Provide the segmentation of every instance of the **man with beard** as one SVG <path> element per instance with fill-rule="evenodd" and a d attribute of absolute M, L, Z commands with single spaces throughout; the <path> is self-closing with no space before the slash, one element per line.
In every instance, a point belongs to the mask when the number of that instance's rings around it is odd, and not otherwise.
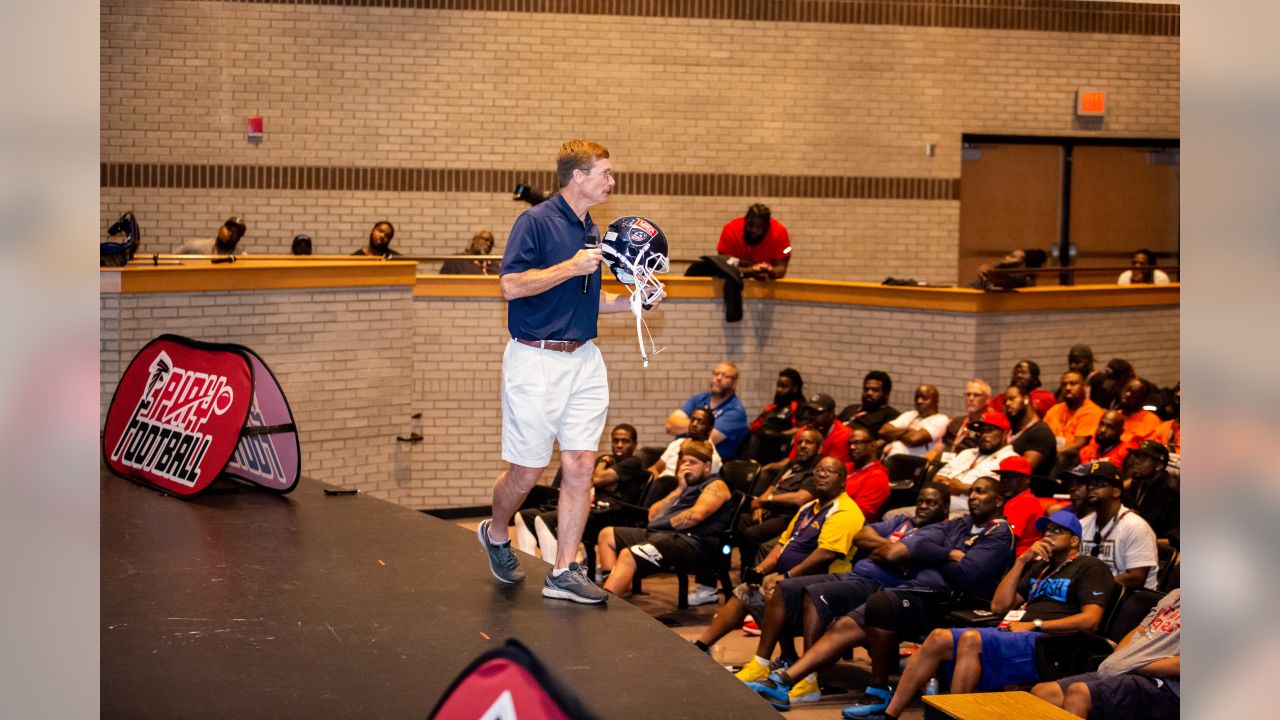
<path fill-rule="evenodd" d="M 798 370 L 788 367 L 781 371 L 777 379 L 773 400 L 749 426 L 749 435 L 743 456 L 764 464 L 774 462 L 782 457 L 797 429 L 797 415 L 805 400 L 803 392 L 803 380 Z"/>
<path fill-rule="evenodd" d="M 979 478 L 995 475 L 1001 461 L 1017 453 L 1007 443 L 1007 435 L 1010 429 L 1009 421 L 1003 413 L 987 411 L 980 422 L 971 424 L 979 438 L 977 447 L 960 452 L 952 461 L 939 470 L 934 480 L 947 486 L 951 495 L 950 511 L 953 517 L 960 517 L 969 511 L 967 501 L 970 486 Z"/>
<path fill-rule="evenodd" d="M 1024 457 L 1014 455 L 1001 461 L 997 473 L 1002 494 L 1005 500 L 1003 512 L 1017 541 L 1014 554 L 1020 554 L 1034 544 L 1042 536 L 1034 527 L 1035 520 L 1044 515 L 1044 504 L 1029 490 L 1031 483 L 1031 466 Z"/>
<path fill-rule="evenodd" d="M 951 664 L 951 693 L 960 694 L 997 690 L 1007 685 L 1037 683 L 1036 644 L 1041 635 L 1097 630 L 1114 587 L 1104 566 L 1097 559 L 1080 552 L 1081 523 L 1070 513 L 1060 512 L 1036 522 L 1045 537 L 1019 556 L 999 584 L 991 603 L 991 612 L 1005 618 L 998 628 L 940 628 L 931 632 L 918 652 L 912 656 L 900 679 L 900 684 L 882 715 L 866 714 L 870 718 L 898 718 L 943 663 Z"/>
<path fill-rule="evenodd" d="M 949 418 L 938 411 L 939 393 L 935 386 L 926 384 L 918 386 L 914 395 L 914 409 L 903 413 L 893 420 L 881 426 L 878 432 L 879 438 L 887 443 L 882 454 L 886 456 L 901 453 L 923 457 L 942 435 L 949 423 Z"/>
<path fill-rule="evenodd" d="M 773 594 L 779 581 L 785 577 L 798 577 L 835 571 L 842 572 L 849 568 L 848 558 L 854 537 L 863 527 L 864 519 L 856 505 L 843 491 L 845 478 L 843 463 L 834 458 L 821 458 L 814 476 L 815 498 L 799 509 L 789 520 L 779 541 L 765 558 L 743 572 L 743 582 L 734 589 L 733 595 L 714 617 L 709 627 L 694 644 L 706 653 L 713 643 L 743 622 L 748 614 L 757 619 L 762 618 L 766 599 Z"/>
<path fill-rule="evenodd" d="M 1104 410 L 1114 409 L 1119 399 L 1120 393 L 1128 382 L 1137 376 L 1131 363 L 1122 358 L 1111 358 L 1102 371 L 1095 374 L 1088 380 L 1089 390 L 1089 397 Z"/>
<path fill-rule="evenodd" d="M 766 679 L 772 671 L 771 656 L 784 637 L 790 639 L 802 631 L 804 589 L 810 583 L 832 583 L 855 577 L 880 576 L 889 571 L 896 577 L 903 577 L 900 561 L 921 538 L 916 536 L 924 529 L 946 520 L 948 504 L 947 489 L 935 483 L 927 483 L 921 488 L 913 513 L 866 525 L 854 536 L 853 546 L 870 554 L 857 562 L 855 572 L 783 580 L 776 591 L 768 598 L 760 624 L 762 632 L 754 658 L 743 666 L 735 676 L 748 683 Z M 794 647 L 784 647 L 784 656 L 795 656 Z M 882 564 L 887 570 L 879 570 Z"/>
<path fill-rule="evenodd" d="M 1159 543 L 1171 545 L 1176 548 L 1180 546 L 1180 500 L 1177 486 L 1173 483 L 1166 470 L 1169 459 L 1169 451 L 1164 445 L 1152 440 L 1145 440 L 1129 453 L 1125 466 L 1127 474 L 1124 484 L 1123 502 L 1137 512 L 1149 523 L 1156 535 Z"/>
<path fill-rule="evenodd" d="M 915 638 L 928 631 L 929 603 L 951 599 L 952 592 L 987 597 L 1012 559 L 1013 537 L 1000 512 L 1004 502 L 997 481 L 983 477 L 972 486 L 969 499 L 970 512 L 967 516 L 921 529 L 914 541 L 885 545 L 868 560 L 860 560 L 853 573 L 833 582 L 828 577 L 803 581 L 802 612 L 806 651 L 795 663 L 747 685 L 781 711 L 793 703 L 819 700 L 816 672 L 834 664 L 848 650 L 867 643 L 867 614 L 877 593 L 883 593 L 877 601 L 905 608 L 901 613 L 902 625 L 889 628 Z M 886 698 L 893 693 L 886 682 L 897 657 L 881 658 L 879 678 L 885 680 L 883 685 L 872 684 L 870 695 Z"/>
<path fill-rule="evenodd" d="M 648 470 L 649 475 L 655 479 L 674 477 L 683 439 L 709 440 L 713 437 L 716 418 L 710 408 L 699 407 L 692 410 L 686 428 L 687 433 L 685 437 L 677 438 L 670 443 L 659 458 Z M 718 474 L 723 460 L 713 446 L 712 457 L 712 474 Z"/>
<path fill-rule="evenodd" d="M 1111 410 L 1103 413 L 1098 425 L 1094 438 L 1081 449 L 1079 456 L 1081 464 L 1087 464 L 1097 460 L 1105 460 L 1119 467 L 1123 466 L 1126 456 L 1133 446 L 1121 441 L 1124 423 L 1124 415 L 1119 410 Z"/>
<path fill-rule="evenodd" d="M 717 247 L 717 253 L 736 259 L 742 276 L 759 280 L 780 279 L 786 276 L 792 249 L 786 228 L 779 222 L 772 219 L 770 207 L 758 203 L 750 206 L 745 216 L 732 220 L 723 227 Z"/>
<path fill-rule="evenodd" d="M 1163 441 L 1159 436 L 1162 422 L 1157 414 L 1144 408 L 1150 394 L 1151 386 L 1142 378 L 1134 378 L 1124 385 L 1121 391 L 1118 403 L 1119 409 L 1124 416 L 1124 424 L 1120 440 L 1135 447 L 1140 440 L 1151 439 Z"/>
<path fill-rule="evenodd" d="M 821 455 L 836 457 L 843 462 L 848 462 L 848 441 L 850 434 L 850 428 L 836 420 L 834 399 L 826 393 L 818 393 L 811 396 L 801 409 L 801 421 L 808 427 L 814 428 L 825 436 Z M 794 445 L 791 453 L 794 457 L 795 450 Z"/>
<path fill-rule="evenodd" d="M 819 452 L 823 441 L 821 433 L 813 429 L 805 429 L 796 435 L 796 457 L 782 466 L 772 466 L 761 472 L 768 472 L 769 485 L 759 496 L 752 499 L 749 510 L 738 517 L 737 534 L 742 562 L 748 565 L 756 561 L 760 546 L 770 540 L 777 538 L 786 527 L 798 508 L 813 500 L 816 494 L 814 484 L 814 470 L 822 456 Z"/>
<path fill-rule="evenodd" d="M 395 234 L 395 229 L 391 222 L 387 220 L 376 222 L 370 232 L 367 245 L 353 252 L 352 256 L 373 256 L 387 258 L 397 257 L 401 254 L 389 246 Z"/>
<path fill-rule="evenodd" d="M 1080 450 L 1088 443 L 1096 432 L 1104 410 L 1088 398 L 1083 372 L 1078 370 L 1068 370 L 1061 378 L 1061 401 L 1053 406 L 1043 418 L 1055 437 L 1057 461 L 1051 477 L 1057 478 L 1063 469 L 1077 464 Z"/>
<path fill-rule="evenodd" d="M 860 426 L 851 427 L 848 444 L 849 450 L 848 472 L 845 491 L 858 505 L 865 517 L 869 519 L 878 518 L 881 507 L 890 495 L 889 475 L 884 467 L 876 458 L 876 449 L 875 438 L 869 430 Z"/>
<path fill-rule="evenodd" d="M 1043 496 L 1048 496 L 1058 491 L 1057 485 L 1048 479 L 1057 459 L 1056 443 L 1052 430 L 1039 417 L 1035 406 L 1020 386 L 1010 385 L 1005 392 L 1005 413 L 1010 422 L 1010 444 L 1015 452 L 1023 457 L 1030 463 L 1032 469 L 1034 493 Z"/>
<path fill-rule="evenodd" d="M 745 441 L 748 430 L 748 422 L 745 409 L 736 391 L 739 374 L 736 364 L 726 361 L 716 365 L 713 369 L 709 390 L 692 396 L 678 409 L 671 413 L 665 422 L 665 432 L 676 437 L 685 437 L 693 408 L 708 407 L 715 416 L 715 428 L 712 432 L 711 441 L 715 444 L 717 453 L 723 457 L 736 457 L 740 446 Z"/>
<path fill-rule="evenodd" d="M 1044 416 L 1056 401 L 1054 395 L 1042 388 L 1039 365 L 1033 361 L 1024 359 L 1014 365 L 1008 385 L 1016 385 L 1029 395 L 1037 410 L 1037 415 Z M 990 405 L 990 409 L 1004 412 L 1004 396 L 995 396 Z"/>
<path fill-rule="evenodd" d="M 849 426 L 860 425 L 868 429 L 877 438 L 880 427 L 902 414 L 889 404 L 892 388 L 892 378 L 886 373 L 879 370 L 871 370 L 865 376 L 862 385 L 861 403 L 847 405 L 840 413 L 837 419 Z"/>
<path fill-rule="evenodd" d="M 1137 513 L 1123 504 L 1123 482 L 1118 468 L 1110 463 L 1104 461 L 1090 463 L 1086 476 L 1088 503 L 1093 512 L 1081 518 L 1082 536 L 1081 553 L 1093 556 L 1103 561 L 1114 576 L 1115 582 L 1131 589 L 1142 588 L 1156 590 L 1158 558 L 1156 536 L 1149 524 Z"/>

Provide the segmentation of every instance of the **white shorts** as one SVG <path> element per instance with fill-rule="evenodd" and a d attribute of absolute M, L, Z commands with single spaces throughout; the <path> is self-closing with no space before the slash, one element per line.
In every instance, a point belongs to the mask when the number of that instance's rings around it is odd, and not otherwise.
<path fill-rule="evenodd" d="M 609 397 L 607 372 L 602 355 L 594 342 L 588 342 L 571 353 L 532 347 L 511 340 L 505 348 L 503 361 L 503 393 L 502 460 L 526 467 L 543 468 L 551 461 L 553 441 L 558 440 L 561 451 L 598 451 L 607 416 Z"/>

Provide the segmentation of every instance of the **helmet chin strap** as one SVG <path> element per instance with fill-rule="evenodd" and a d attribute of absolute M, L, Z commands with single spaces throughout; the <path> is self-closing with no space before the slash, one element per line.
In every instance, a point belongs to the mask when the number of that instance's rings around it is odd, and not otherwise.
<path fill-rule="evenodd" d="M 655 277 L 656 272 L 665 272 L 668 267 L 666 258 L 659 255 L 652 255 L 643 263 L 634 263 L 605 244 L 601 251 L 609 254 L 624 266 L 634 281 L 629 298 L 629 306 L 636 320 L 637 341 L 644 368 L 648 367 L 650 356 L 646 351 L 644 339 L 646 334 L 654 356 L 666 348 L 658 348 L 643 316 L 643 310 L 660 296 L 664 286 Z"/>

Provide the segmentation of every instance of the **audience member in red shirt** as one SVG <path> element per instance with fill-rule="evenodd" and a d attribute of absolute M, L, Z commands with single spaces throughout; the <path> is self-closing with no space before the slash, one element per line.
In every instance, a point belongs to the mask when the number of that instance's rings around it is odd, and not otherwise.
<path fill-rule="evenodd" d="M 1029 360 L 1020 360 L 1012 369 L 1009 385 L 1017 385 L 1029 394 L 1038 416 L 1043 417 L 1056 402 L 1054 395 L 1042 388 L 1040 378 L 1040 368 L 1036 362 Z M 990 409 L 1004 413 L 1004 399 L 1002 395 L 998 395 L 991 400 Z"/>
<path fill-rule="evenodd" d="M 732 220 L 723 227 L 717 247 L 717 253 L 739 259 L 739 268 L 743 276 L 763 280 L 783 278 L 787 271 L 792 249 L 786 227 L 771 218 L 771 211 L 767 206 L 758 203 L 751 205 L 745 216 Z"/>
<path fill-rule="evenodd" d="M 1103 414 L 1093 440 L 1081 449 L 1079 458 L 1081 465 L 1104 460 L 1122 468 L 1124 460 L 1128 453 L 1135 445 L 1121 441 L 1124 424 L 1124 415 L 1119 410 L 1109 410 Z"/>
<path fill-rule="evenodd" d="M 886 469 L 876 458 L 876 445 L 875 438 L 870 431 L 861 426 L 854 426 L 850 431 L 848 444 L 850 460 L 847 464 L 846 493 L 857 504 L 868 521 L 879 518 L 879 511 L 890 494 L 889 479 Z"/>
<path fill-rule="evenodd" d="M 824 457 L 835 457 L 848 465 L 849 459 L 849 442 L 850 430 L 848 426 L 836 421 L 834 399 L 826 393 L 818 393 L 811 396 L 800 412 L 800 420 L 807 423 L 803 428 L 813 428 L 824 434 L 825 438 L 821 454 Z M 789 459 L 794 461 L 796 452 L 794 441 Z"/>
<path fill-rule="evenodd" d="M 997 471 L 1000 481 L 1001 490 L 1005 500 L 1003 512 L 1017 541 L 1014 554 L 1020 555 L 1033 545 L 1043 534 L 1035 529 L 1035 521 L 1044 514 L 1044 506 L 1039 498 L 1035 497 L 1029 489 L 1031 478 L 1031 466 L 1027 459 L 1017 455 L 1013 455 L 1002 460 Z"/>

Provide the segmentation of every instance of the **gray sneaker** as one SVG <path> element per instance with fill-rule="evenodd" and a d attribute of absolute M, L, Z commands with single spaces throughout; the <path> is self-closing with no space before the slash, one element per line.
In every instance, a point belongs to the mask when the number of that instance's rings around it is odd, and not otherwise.
<path fill-rule="evenodd" d="M 606 603 L 609 597 L 609 593 L 591 582 L 577 563 L 571 563 L 566 571 L 557 578 L 550 573 L 546 577 L 542 591 L 544 597 L 567 600 L 583 604 L 597 605 Z"/>
<path fill-rule="evenodd" d="M 480 523 L 477 533 L 478 539 L 486 551 L 491 572 L 497 579 L 505 583 L 514 584 L 521 582 L 525 577 L 525 573 L 521 568 L 509 542 L 499 545 L 493 544 L 490 540 L 487 532 L 492 519 L 486 519 Z"/>

